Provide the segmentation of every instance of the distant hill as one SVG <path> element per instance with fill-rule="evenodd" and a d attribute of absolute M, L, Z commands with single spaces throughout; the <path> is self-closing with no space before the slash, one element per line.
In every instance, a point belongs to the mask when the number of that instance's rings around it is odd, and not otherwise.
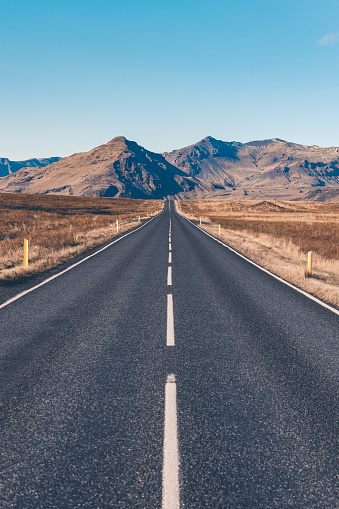
<path fill-rule="evenodd" d="M 316 187 L 339 187 L 339 151 L 338 147 L 323 148 L 316 146 L 306 146 L 292 143 L 277 139 L 250 142 L 244 144 L 237 142 L 225 142 L 208 136 L 199 142 L 187 147 L 163 154 L 167 161 L 183 171 L 188 175 L 205 180 L 218 186 L 230 188 L 228 194 L 232 189 L 239 198 L 247 190 L 257 194 L 268 189 L 285 192 L 288 187 L 289 192 Z"/>
<path fill-rule="evenodd" d="M 169 163 L 162 155 L 154 153 L 123 137 L 117 137 L 109 142 L 85 153 L 79 153 L 60 160 L 43 168 L 26 168 L 19 170 L 14 174 L 0 179 L 0 190 L 7 192 L 40 193 L 51 193 L 71 195 L 88 196 L 146 198 L 162 198 L 168 196 L 178 196 L 185 197 L 189 194 L 197 195 L 214 188 L 208 183 L 204 184 Z"/>
<path fill-rule="evenodd" d="M 40 159 L 35 158 L 27 160 L 21 161 L 12 161 L 6 158 L 0 158 L 0 177 L 8 176 L 24 167 L 43 167 L 58 161 L 62 158 L 58 157 L 52 157 L 50 158 L 38 158 Z"/>

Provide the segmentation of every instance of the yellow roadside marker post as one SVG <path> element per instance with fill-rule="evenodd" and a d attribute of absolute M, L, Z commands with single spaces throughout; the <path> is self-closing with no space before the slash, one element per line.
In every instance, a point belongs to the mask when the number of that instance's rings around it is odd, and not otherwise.
<path fill-rule="evenodd" d="M 219 235 L 221 235 L 221 226 L 219 223 Z"/>
<path fill-rule="evenodd" d="M 200 216 L 200 227 L 202 225 L 201 218 Z"/>
<path fill-rule="evenodd" d="M 308 254 L 308 271 L 307 269 L 308 275 L 312 275 L 312 251 L 309 251 Z"/>
<path fill-rule="evenodd" d="M 24 239 L 24 267 L 28 267 L 28 240 L 26 239 Z"/>
<path fill-rule="evenodd" d="M 117 232 L 119 231 L 119 224 L 118 220 L 116 220 L 116 224 Z"/>

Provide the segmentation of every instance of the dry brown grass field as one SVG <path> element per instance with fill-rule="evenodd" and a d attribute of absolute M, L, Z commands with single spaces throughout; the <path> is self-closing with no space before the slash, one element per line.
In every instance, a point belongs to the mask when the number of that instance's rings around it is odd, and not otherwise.
<path fill-rule="evenodd" d="M 254 261 L 278 275 L 326 301 L 339 306 L 339 203 L 271 201 L 234 201 L 212 200 L 195 200 L 197 201 L 176 202 L 178 210 L 186 217 L 202 221 L 202 227 Z M 312 250 L 313 266 L 311 278 L 307 274 L 307 252 Z M 219 223 L 221 227 L 221 235 L 219 235 Z"/>
<path fill-rule="evenodd" d="M 144 200 L 80 197 L 53 195 L 37 195 L 0 193 L 0 279 L 11 279 L 39 272 L 53 267 L 112 238 L 118 234 L 115 220 L 119 220 L 119 233 L 137 226 L 139 220 L 157 213 L 163 208 L 163 202 L 158 200 Z M 24 238 L 29 240 L 29 268 L 23 268 L 23 246 Z"/>

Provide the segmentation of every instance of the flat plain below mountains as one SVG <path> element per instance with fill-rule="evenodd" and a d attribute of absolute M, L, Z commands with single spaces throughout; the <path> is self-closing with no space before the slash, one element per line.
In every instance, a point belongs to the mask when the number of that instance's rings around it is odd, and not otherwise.
<path fill-rule="evenodd" d="M 316 146 L 306 146 L 276 139 L 248 142 L 250 143 L 226 142 L 208 136 L 199 142 L 188 147 L 160 154 L 149 151 L 136 143 L 120 136 L 105 144 L 88 151 L 57 160 L 46 166 L 24 167 L 6 176 L 0 177 L 0 191 L 39 194 L 61 194 L 65 195 L 161 199 L 169 196 L 178 199 L 219 198 L 226 199 L 275 199 L 296 200 L 339 201 L 339 147 L 324 148 Z"/>
<path fill-rule="evenodd" d="M 163 207 L 163 202 L 159 200 L 139 200 L 115 198 L 79 197 L 74 196 L 9 193 L 0 193 L 0 299 L 3 288 L 1 281 L 20 278 L 43 272 L 70 260 L 110 240 L 123 232 L 136 228 L 149 218 L 159 213 Z M 23 244 L 24 238 L 28 240 L 29 246 L 29 264 L 26 269 L 23 265 Z"/>

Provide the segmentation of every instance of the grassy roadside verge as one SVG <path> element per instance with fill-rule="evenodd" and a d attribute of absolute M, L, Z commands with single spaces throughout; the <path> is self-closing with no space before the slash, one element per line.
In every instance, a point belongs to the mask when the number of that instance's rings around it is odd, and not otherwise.
<path fill-rule="evenodd" d="M 185 217 L 196 220 L 202 219 L 202 228 L 263 267 L 328 303 L 339 306 L 339 204 L 304 202 L 234 202 L 222 203 L 218 200 L 198 200 L 189 202 L 176 202 L 177 210 Z M 312 277 L 307 276 L 307 250 L 313 250 L 313 260 Z M 221 233 L 219 236 L 219 223 L 221 227 Z"/>
<path fill-rule="evenodd" d="M 105 198 L 79 197 L 48 195 L 28 195 L 0 193 L 0 280 L 13 280 L 46 271 L 74 258 L 80 254 L 100 245 L 117 236 L 140 225 L 146 218 L 156 215 L 163 207 L 163 202 L 159 200 L 141 200 Z M 29 242 L 29 264 L 26 269 L 23 265 L 23 243 L 25 237 Z"/>

